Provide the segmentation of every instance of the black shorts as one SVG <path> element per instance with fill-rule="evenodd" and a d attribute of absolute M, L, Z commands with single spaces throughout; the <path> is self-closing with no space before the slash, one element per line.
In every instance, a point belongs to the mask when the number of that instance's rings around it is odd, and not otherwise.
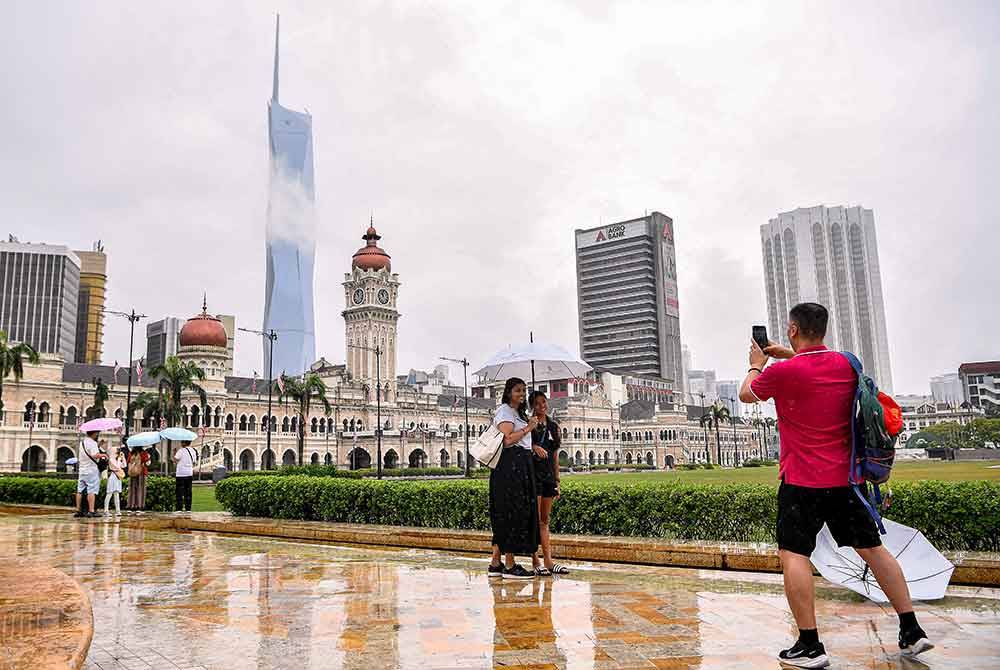
<path fill-rule="evenodd" d="M 545 498 L 554 498 L 557 494 L 557 485 L 552 468 L 552 463 L 547 459 L 540 459 L 536 456 L 533 456 L 534 460 L 536 492 L 538 496 Z M 549 458 L 554 458 L 555 454 L 551 454 Z"/>
<path fill-rule="evenodd" d="M 819 488 L 800 487 L 782 482 L 778 494 L 777 538 L 778 548 L 809 557 L 815 548 L 817 535 L 825 522 L 839 547 L 870 548 L 881 545 L 880 535 L 874 520 L 851 487 Z"/>

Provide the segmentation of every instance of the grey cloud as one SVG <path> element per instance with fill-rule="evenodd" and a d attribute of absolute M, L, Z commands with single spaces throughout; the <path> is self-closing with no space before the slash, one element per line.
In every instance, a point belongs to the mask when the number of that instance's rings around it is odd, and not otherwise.
<path fill-rule="evenodd" d="M 499 6 L 298 3 L 282 8 L 282 99 L 314 116 L 317 216 L 317 352 L 333 360 L 343 359 L 342 278 L 372 212 L 402 281 L 400 370 L 431 366 L 438 355 L 469 355 L 475 363 L 532 330 L 573 349 L 577 346 L 572 230 L 659 209 L 676 219 L 683 334 L 701 365 L 733 378 L 744 371 L 745 334 L 764 315 L 758 227 L 776 212 L 811 204 L 863 204 L 876 210 L 894 371 L 899 391 L 925 391 L 928 376 L 955 368 L 961 360 L 998 357 L 995 252 L 1000 245 L 990 199 L 998 179 L 996 3 L 746 3 L 738 5 L 550 3 Z M 204 288 L 213 310 L 236 313 L 242 325 L 256 326 L 262 317 L 266 191 L 266 101 L 270 93 L 273 17 L 258 3 L 178 3 L 151 5 L 104 2 L 83 4 L 15 3 L 0 57 L 0 116 L 7 142 L 0 158 L 0 212 L 11 233 L 84 247 L 100 236 L 110 252 L 110 305 L 183 316 L 196 312 Z M 113 320 L 106 331 L 106 359 L 125 359 L 127 329 Z M 237 369 L 259 369 L 260 345 L 250 337 L 238 341 Z"/>

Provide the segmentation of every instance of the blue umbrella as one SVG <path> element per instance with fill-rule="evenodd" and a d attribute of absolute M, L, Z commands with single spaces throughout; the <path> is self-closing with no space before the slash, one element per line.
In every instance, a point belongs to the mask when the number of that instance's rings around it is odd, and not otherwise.
<path fill-rule="evenodd" d="M 158 431 L 147 431 L 134 434 L 129 437 L 126 442 L 127 446 L 131 448 L 138 447 L 147 447 L 158 443 L 163 439 Z"/>
<path fill-rule="evenodd" d="M 159 432 L 160 438 L 175 441 L 194 441 L 197 437 L 196 433 L 180 427 L 169 427 Z"/>

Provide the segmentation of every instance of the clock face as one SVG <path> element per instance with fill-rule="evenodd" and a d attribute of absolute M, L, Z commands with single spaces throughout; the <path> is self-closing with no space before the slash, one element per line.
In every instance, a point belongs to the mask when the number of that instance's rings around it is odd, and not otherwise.
<path fill-rule="evenodd" d="M 385 289 L 381 289 L 378 293 L 378 301 L 383 305 L 388 305 L 390 298 L 389 292 Z"/>
<path fill-rule="evenodd" d="M 355 304 L 359 305 L 363 303 L 365 298 L 365 295 L 363 290 L 359 288 L 354 291 L 353 298 Z"/>

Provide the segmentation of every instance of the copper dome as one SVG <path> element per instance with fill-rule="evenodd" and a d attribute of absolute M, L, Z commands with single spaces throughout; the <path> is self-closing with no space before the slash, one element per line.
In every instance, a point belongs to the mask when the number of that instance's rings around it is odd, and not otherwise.
<path fill-rule="evenodd" d="M 370 226 L 362 239 L 366 241 L 366 245 L 360 249 L 354 254 L 352 263 L 353 267 L 365 270 L 375 270 L 384 269 L 391 272 L 391 265 L 390 256 L 382 249 L 377 245 L 377 241 L 381 239 L 374 226 Z"/>
<path fill-rule="evenodd" d="M 220 320 L 207 313 L 207 302 L 203 302 L 203 309 L 202 313 L 189 319 L 182 328 L 179 334 L 179 346 L 209 346 L 226 348 L 228 344 L 228 339 L 225 328 Z"/>

